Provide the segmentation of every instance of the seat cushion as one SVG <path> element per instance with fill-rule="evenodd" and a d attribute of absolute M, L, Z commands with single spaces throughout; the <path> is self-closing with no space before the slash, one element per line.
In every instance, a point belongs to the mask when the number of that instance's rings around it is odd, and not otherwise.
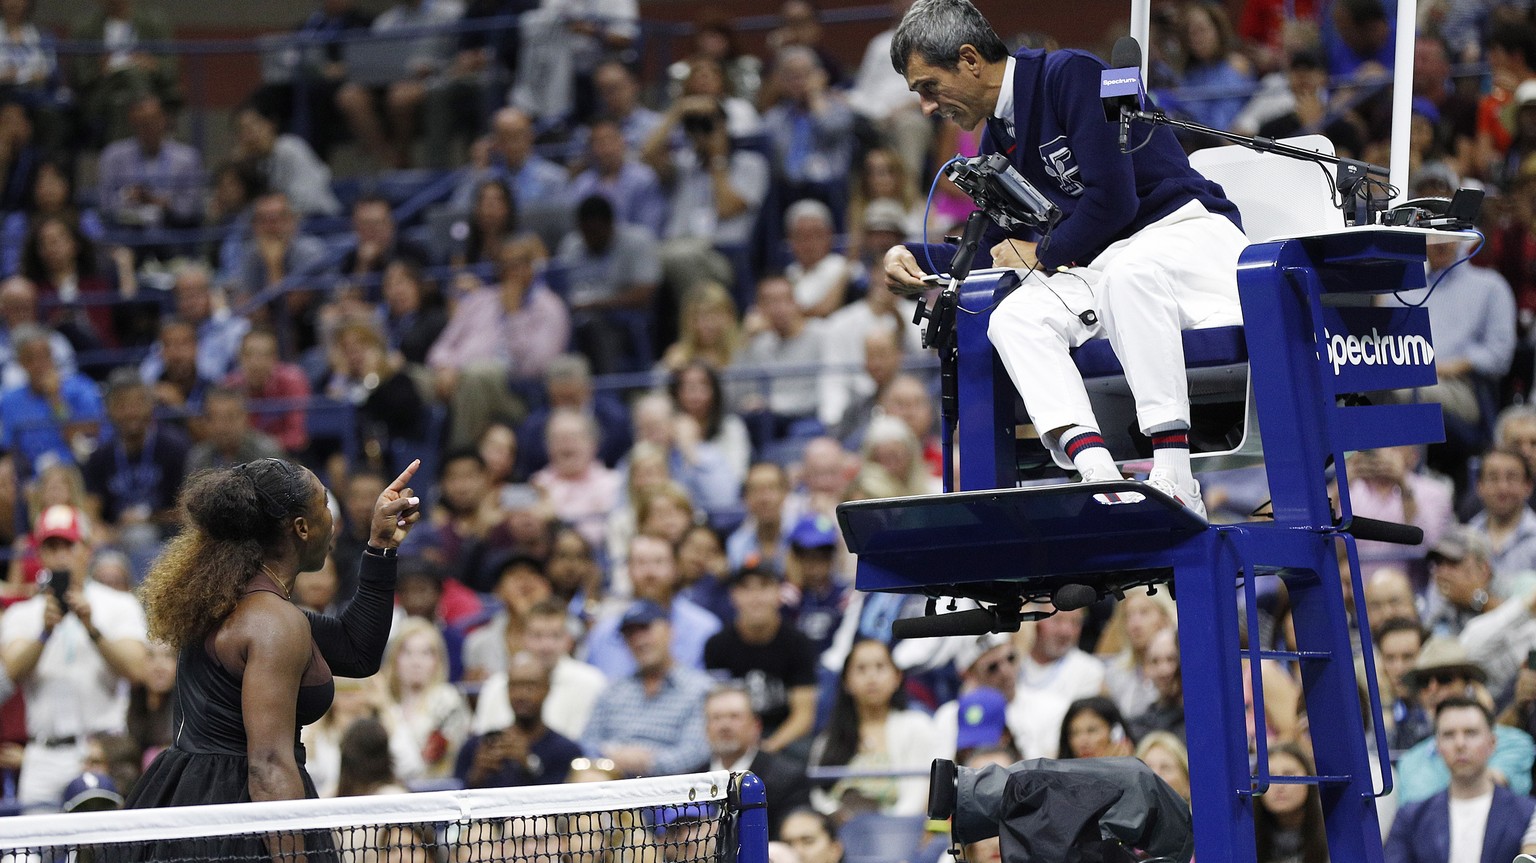
<path fill-rule="evenodd" d="M 1246 362 L 1248 357 L 1242 326 L 1228 326 L 1182 331 L 1186 368 L 1200 368 Z M 1124 371 L 1107 338 L 1095 338 L 1073 351 L 1073 358 L 1081 374 L 1086 379 L 1124 375 Z"/>

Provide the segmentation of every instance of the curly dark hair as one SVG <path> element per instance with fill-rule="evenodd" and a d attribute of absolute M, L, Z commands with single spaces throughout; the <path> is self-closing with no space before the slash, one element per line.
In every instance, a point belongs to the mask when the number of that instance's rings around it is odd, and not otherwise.
<path fill-rule="evenodd" d="M 233 611 L 250 579 L 261 571 L 265 552 L 281 542 L 287 522 L 311 511 L 313 489 L 303 468 L 280 459 L 266 458 L 224 470 L 201 471 L 185 481 L 178 504 L 186 529 L 169 541 L 149 571 L 141 591 L 151 637 L 179 649 L 206 636 Z"/>

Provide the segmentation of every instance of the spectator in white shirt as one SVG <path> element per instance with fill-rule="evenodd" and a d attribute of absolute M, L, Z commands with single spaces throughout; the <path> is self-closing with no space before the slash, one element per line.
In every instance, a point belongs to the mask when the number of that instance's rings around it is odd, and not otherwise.
<path fill-rule="evenodd" d="M 785 273 L 794 286 L 795 301 L 808 317 L 825 318 L 843 306 L 852 275 L 852 269 L 847 257 L 834 251 L 835 227 L 832 212 L 826 204 L 814 199 L 802 199 L 789 206 L 784 218 L 785 233 L 793 260 L 786 268 Z"/>
<path fill-rule="evenodd" d="M 140 680 L 148 654 L 147 627 L 143 610 L 134 595 L 113 589 L 87 577 L 90 547 L 86 544 L 84 515 L 72 506 L 56 505 L 43 512 L 34 532 L 46 577 L 39 576 L 42 590 L 30 599 L 12 606 L 0 620 L 0 659 L 26 695 L 28 736 L 17 794 L 22 805 L 57 805 L 67 783 L 78 774 L 89 735 L 123 731 L 127 712 L 126 685 Z"/>
<path fill-rule="evenodd" d="M 911 175 L 921 175 L 934 134 L 934 126 L 923 113 L 915 94 L 908 88 L 904 77 L 893 69 L 890 58 L 890 47 L 895 31 L 894 26 L 877 34 L 868 43 L 849 94 L 849 103 L 855 111 L 875 125 L 884 139 L 892 143 L 900 152 L 902 160 Z M 912 0 L 892 0 L 890 5 L 893 18 L 899 21 L 912 4 Z"/>
<path fill-rule="evenodd" d="M 1386 863 L 1488 863 L 1512 859 L 1519 852 L 1523 832 L 1536 810 L 1536 800 L 1516 793 L 1496 781 L 1488 766 L 1495 747 L 1492 715 L 1476 700 L 1458 697 L 1442 701 L 1436 711 L 1436 745 L 1451 774 L 1450 788 L 1422 801 L 1407 805 L 1398 813 L 1383 851 Z"/>
<path fill-rule="evenodd" d="M 554 732 L 573 740 L 579 739 L 585 729 L 597 698 L 606 685 L 606 679 L 601 671 L 570 656 L 574 645 L 570 617 L 563 603 L 549 598 L 531 607 L 526 616 L 521 637 L 521 648 L 536 658 L 550 673 L 550 689 L 542 708 L 543 723 Z M 476 705 L 473 729 L 478 735 L 505 727 L 513 721 L 506 697 L 507 678 L 504 668 L 492 674 L 483 682 Z"/>
<path fill-rule="evenodd" d="M 1085 610 L 1062 610 L 1033 624 L 1034 638 L 1029 650 L 1019 660 L 1019 687 L 1022 693 L 1049 693 L 1064 697 L 1069 702 L 1103 693 L 1106 668 L 1100 659 L 1082 650 L 1079 645 L 1084 623 Z"/>

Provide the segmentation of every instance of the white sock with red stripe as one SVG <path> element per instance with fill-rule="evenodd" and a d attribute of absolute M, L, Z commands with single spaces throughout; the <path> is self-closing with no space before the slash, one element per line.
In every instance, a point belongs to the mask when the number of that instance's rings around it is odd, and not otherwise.
<path fill-rule="evenodd" d="M 1068 428 L 1060 437 L 1062 449 L 1086 481 L 1101 481 L 1121 478 L 1119 471 L 1099 431 L 1093 428 L 1079 425 Z"/>

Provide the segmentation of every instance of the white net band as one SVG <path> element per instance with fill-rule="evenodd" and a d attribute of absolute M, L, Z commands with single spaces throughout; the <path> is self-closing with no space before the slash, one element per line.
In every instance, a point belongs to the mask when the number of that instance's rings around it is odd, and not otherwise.
<path fill-rule="evenodd" d="M 384 795 L 334 799 L 281 801 L 21 817 L 0 819 L 0 863 L 58 859 L 248 859 L 247 854 L 208 849 L 261 842 L 261 859 L 368 859 L 495 860 L 527 858 L 570 859 L 573 841 L 579 856 L 602 860 L 656 860 L 665 863 L 706 863 L 734 859 L 733 837 L 735 813 L 729 805 L 732 774 L 719 772 L 609 782 Z M 386 854 L 405 849 L 428 855 Z"/>

